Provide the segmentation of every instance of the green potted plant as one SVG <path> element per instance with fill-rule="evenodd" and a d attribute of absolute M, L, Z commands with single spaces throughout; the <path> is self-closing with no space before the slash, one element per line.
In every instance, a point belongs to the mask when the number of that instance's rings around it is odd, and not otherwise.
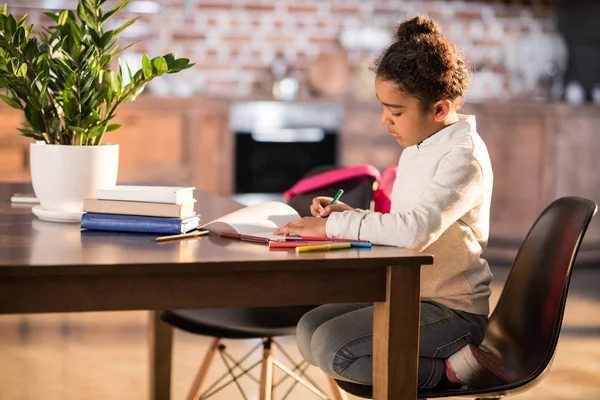
<path fill-rule="evenodd" d="M 131 0 L 124 0 L 113 9 L 103 10 L 106 0 L 80 0 L 76 12 L 67 9 L 57 13 L 46 13 L 55 23 L 39 32 L 38 37 L 30 37 L 33 25 L 27 25 L 27 15 L 18 21 L 8 11 L 7 4 L 0 8 L 0 88 L 6 91 L 0 98 L 10 106 L 23 111 L 25 119 L 24 127 L 18 128 L 22 135 L 33 139 L 30 148 L 31 176 L 34 191 L 41 204 L 33 210 L 41 219 L 78 221 L 81 215 L 83 198 L 93 196 L 96 188 L 116 185 L 118 167 L 118 145 L 103 144 L 103 134 L 119 129 L 120 125 L 113 123 L 118 107 L 125 102 L 133 101 L 150 81 L 162 75 L 176 73 L 194 66 L 188 59 L 169 54 L 151 59 L 145 54 L 142 59 L 142 68 L 134 74 L 127 64 L 122 65 L 118 57 L 126 49 L 119 49 L 118 35 L 135 22 L 135 17 L 114 30 L 104 30 L 107 21 L 126 6 Z M 124 85 L 124 77 L 130 80 Z"/>

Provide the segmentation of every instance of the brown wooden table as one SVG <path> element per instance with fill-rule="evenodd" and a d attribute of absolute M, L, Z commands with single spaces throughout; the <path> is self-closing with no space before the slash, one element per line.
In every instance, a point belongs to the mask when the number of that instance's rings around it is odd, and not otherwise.
<path fill-rule="evenodd" d="M 13 206 L 8 201 L 13 192 L 31 190 L 29 185 L 0 184 L 0 314 L 130 310 L 150 310 L 150 399 L 170 399 L 170 387 L 172 330 L 159 320 L 160 310 L 180 308 L 303 305 L 342 302 L 375 302 L 374 325 L 374 399 L 416 399 L 418 355 L 420 265 L 433 263 L 433 256 L 392 247 L 297 254 L 289 251 L 270 251 L 262 245 L 221 238 L 215 236 L 158 244 L 154 242 L 155 235 L 81 231 L 78 225 L 44 222 L 34 217 L 29 206 Z M 231 200 L 197 191 L 197 209 L 205 222 L 241 207 Z"/>

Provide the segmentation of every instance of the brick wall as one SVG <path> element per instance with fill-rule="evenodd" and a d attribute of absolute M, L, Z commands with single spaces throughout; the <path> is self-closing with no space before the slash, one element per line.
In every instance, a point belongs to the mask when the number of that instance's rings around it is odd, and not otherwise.
<path fill-rule="evenodd" d="M 565 60 L 563 43 L 556 33 L 552 0 L 488 0 L 484 2 L 452 0 L 234 0 L 162 0 L 163 8 L 160 13 L 143 15 L 137 26 L 136 40 L 142 40 L 130 50 L 155 55 L 173 51 L 198 63 L 195 69 L 157 81 L 149 88 L 158 93 L 187 95 L 197 93 L 233 97 L 245 97 L 268 94 L 271 83 L 270 66 L 275 54 L 281 53 L 293 68 L 291 72 L 301 82 L 301 93 L 307 94 L 304 70 L 319 54 L 345 51 L 338 38 L 344 29 L 380 28 L 389 33 L 400 20 L 420 14 L 428 14 L 439 22 L 444 33 L 458 44 L 468 56 L 475 70 L 470 100 L 520 98 L 549 98 L 550 73 L 563 70 Z M 359 64 L 359 60 L 374 57 L 374 52 L 351 50 L 348 57 L 354 69 L 364 68 L 365 63 Z M 379 43 L 382 48 L 389 43 Z"/>

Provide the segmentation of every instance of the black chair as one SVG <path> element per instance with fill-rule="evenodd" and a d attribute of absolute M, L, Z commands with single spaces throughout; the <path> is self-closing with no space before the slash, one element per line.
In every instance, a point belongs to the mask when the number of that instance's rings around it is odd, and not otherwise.
<path fill-rule="evenodd" d="M 273 382 L 273 366 L 278 367 L 288 376 L 296 381 L 288 391 L 298 383 L 304 386 L 317 397 L 324 399 L 328 398 L 318 386 L 304 372 L 309 366 L 304 360 L 297 364 L 282 347 L 275 341 L 274 337 L 295 334 L 295 328 L 301 316 L 316 306 L 302 306 L 298 307 L 283 307 L 203 309 L 166 310 L 160 317 L 163 321 L 175 327 L 194 334 L 215 337 L 202 363 L 186 399 L 206 399 L 232 383 L 236 383 L 244 398 L 247 397 L 237 381 L 241 376 L 246 374 L 260 385 L 261 398 L 269 398 L 274 388 L 284 381 Z M 310 215 L 309 207 L 314 196 L 333 196 L 340 187 L 345 191 L 343 201 L 354 207 L 368 209 L 373 195 L 373 179 L 365 177 L 348 180 L 335 185 L 292 197 L 288 204 L 297 210 L 302 217 Z M 223 339 L 250 339 L 259 338 L 263 340 L 238 361 L 231 356 L 222 342 Z M 214 383 L 203 391 L 202 386 L 214 356 L 218 352 L 229 370 Z M 262 361 L 243 369 L 242 364 L 255 350 L 263 348 Z M 291 369 L 273 357 L 274 346 L 295 366 Z M 329 378 L 331 389 L 336 400 L 346 399 L 345 393 L 341 392 L 333 379 Z M 338 168 L 333 166 L 320 166 L 306 173 L 305 177 Z M 260 380 L 251 375 L 250 370 L 262 362 L 262 367 Z M 235 372 L 236 368 L 241 369 L 239 373 Z"/>
<path fill-rule="evenodd" d="M 366 209 L 370 209 L 372 199 L 373 199 L 375 179 L 365 176 L 362 177 L 350 179 L 306 193 L 295 195 L 287 202 L 292 207 L 299 213 L 301 217 L 310 216 L 310 206 L 314 197 L 323 196 L 334 197 L 339 189 L 343 189 L 344 193 L 341 201 L 355 208 Z M 303 178 L 312 176 L 339 168 L 338 166 L 325 165 L 314 168 L 306 173 Z"/>
<path fill-rule="evenodd" d="M 191 309 L 166 311 L 160 316 L 164 322 L 190 333 L 214 337 L 194 380 L 187 397 L 188 400 L 209 398 L 234 382 L 240 391 L 243 399 L 248 397 L 238 382 L 241 376 L 246 375 L 260 386 L 260 399 L 270 399 L 274 389 L 290 377 L 296 381 L 287 390 L 288 394 L 298 382 L 315 394 L 317 398 L 328 399 L 328 397 L 318 385 L 305 374 L 308 364 L 304 361 L 297 363 L 293 360 L 283 347 L 276 343 L 274 337 L 295 334 L 295 326 L 302 315 L 314 307 L 308 306 L 274 307 L 207 309 Z M 222 343 L 223 339 L 253 339 L 258 338 L 263 339 L 238 360 L 228 353 L 226 346 Z M 216 353 L 220 355 L 227 369 L 212 385 L 202 391 L 202 386 Z M 260 360 L 248 366 L 244 365 L 253 353 L 262 347 L 263 355 Z M 336 400 L 345 398 L 345 394 L 339 390 L 333 379 L 328 378 Z M 273 357 L 277 344 L 277 352 L 282 353 L 294 367 L 290 368 Z M 273 379 L 274 366 L 280 369 L 287 375 L 275 383 Z M 261 363 L 261 371 L 259 379 L 250 371 Z"/>
<path fill-rule="evenodd" d="M 572 268 L 586 230 L 597 209 L 595 202 L 577 197 L 565 197 L 556 200 L 545 209 L 533 225 L 521 246 L 513 263 L 497 306 L 491 316 L 485 338 L 482 346 L 499 357 L 511 382 L 501 386 L 478 389 L 419 391 L 418 398 L 432 398 L 462 396 L 483 396 L 487 399 L 495 399 L 524 392 L 536 385 L 551 366 L 560 332 Z M 342 389 L 358 397 L 372 398 L 372 387 L 341 381 L 336 381 Z"/>

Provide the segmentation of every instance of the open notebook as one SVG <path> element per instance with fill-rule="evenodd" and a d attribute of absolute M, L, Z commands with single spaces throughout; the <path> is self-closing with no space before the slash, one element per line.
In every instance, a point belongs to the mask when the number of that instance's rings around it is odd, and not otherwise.
<path fill-rule="evenodd" d="M 300 219 L 299 214 L 291 207 L 285 203 L 275 202 L 268 202 L 260 204 L 246 207 L 233 212 L 205 224 L 200 227 L 216 233 L 237 234 L 250 236 L 275 241 L 281 241 L 285 240 L 285 236 L 274 235 L 272 232 L 290 222 Z"/>

